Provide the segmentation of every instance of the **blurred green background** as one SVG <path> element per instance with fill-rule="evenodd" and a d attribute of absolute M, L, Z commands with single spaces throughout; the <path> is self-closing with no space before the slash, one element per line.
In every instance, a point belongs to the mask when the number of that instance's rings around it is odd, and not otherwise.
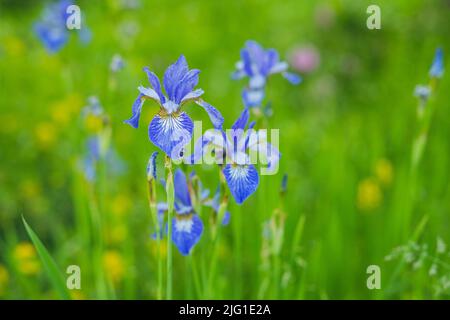
<path fill-rule="evenodd" d="M 225 118 L 225 126 L 230 127 L 243 108 L 241 91 L 246 82 L 229 79 L 245 41 L 251 39 L 280 51 L 280 56 L 295 65 L 296 52 L 314 53 L 316 64 L 307 70 L 298 65 L 304 81 L 300 86 L 292 86 L 278 75 L 269 80 L 266 101 L 271 101 L 274 114 L 267 122 L 267 128 L 280 128 L 281 163 L 278 175 L 262 177 L 258 191 L 241 206 L 230 201 L 231 223 L 222 230 L 217 248 L 218 260 L 216 274 L 209 276 L 209 261 L 212 251 L 207 211 L 201 212 L 207 230 L 189 258 L 174 252 L 174 298 L 279 299 L 446 299 L 450 297 L 450 258 L 449 254 L 450 192 L 449 183 L 450 143 L 449 78 L 445 73 L 429 102 L 434 111 L 422 160 L 418 167 L 411 170 L 411 149 L 418 130 L 416 111 L 418 102 L 413 93 L 416 84 L 428 82 L 428 73 L 436 47 L 443 47 L 445 57 L 450 51 L 450 0 L 341 1 L 78 1 L 85 21 L 92 33 L 92 41 L 83 46 L 74 34 L 59 53 L 49 54 L 31 29 L 47 1 L 0 1 L 0 299 L 49 299 L 58 297 L 21 221 L 23 216 L 48 249 L 65 278 L 67 265 L 81 266 L 81 290 L 70 291 L 74 299 L 122 298 L 156 299 L 156 242 L 150 239 L 151 226 L 145 169 L 149 155 L 157 149 L 148 140 L 146 124 L 158 110 L 155 104 L 145 103 L 140 129 L 134 130 L 121 122 L 129 117 L 139 84 L 148 85 L 142 66 L 148 66 L 161 77 L 166 67 L 184 53 L 190 66 L 201 70 L 199 87 L 205 90 L 205 100 L 218 108 Z M 79 169 L 90 127 L 80 113 L 89 96 L 97 96 L 111 120 L 111 143 L 122 163 L 118 172 L 101 163 L 99 180 L 91 185 Z M 381 8 L 381 30 L 367 30 L 367 6 L 376 2 Z M 208 189 L 215 190 L 218 182 L 217 168 L 194 167 Z M 369 290 L 366 285 L 368 265 L 381 266 L 381 290 Z M 273 249 L 273 239 L 266 225 L 276 226 L 282 233 L 282 249 Z M 112 55 L 120 53 L 126 65 L 122 71 L 110 72 Z M 281 210 L 279 192 L 283 172 L 288 174 L 288 189 Z M 186 107 L 193 119 L 208 120 L 204 112 L 193 104 Z M 94 216 L 101 220 L 101 229 L 95 228 Z M 100 250 L 93 245 L 96 239 L 102 243 Z"/>

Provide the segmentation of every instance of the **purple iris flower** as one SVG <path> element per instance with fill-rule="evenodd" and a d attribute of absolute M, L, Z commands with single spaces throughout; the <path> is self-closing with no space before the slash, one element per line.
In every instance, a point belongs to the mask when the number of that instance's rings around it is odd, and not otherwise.
<path fill-rule="evenodd" d="M 288 69 L 288 64 L 284 61 L 280 61 L 278 52 L 274 49 L 268 49 L 266 50 L 254 41 L 247 41 L 244 48 L 241 51 L 241 60 L 236 63 L 236 70 L 232 75 L 232 79 L 240 79 L 245 77 L 249 77 L 249 83 L 247 88 L 245 88 L 242 94 L 244 103 L 246 107 L 255 107 L 260 106 L 265 95 L 265 87 L 268 77 L 273 74 L 279 73 L 291 83 L 297 85 L 303 80 L 299 75 L 287 71 Z"/>
<path fill-rule="evenodd" d="M 166 69 L 164 76 L 163 82 L 166 95 L 163 94 L 160 82 L 158 77 L 146 67 L 143 69 L 147 74 L 151 87 L 147 88 L 142 86 L 138 87 L 139 94 L 132 107 L 132 117 L 124 122 L 137 129 L 143 104 L 146 99 L 151 99 L 159 104 L 160 109 L 150 123 L 148 131 L 149 137 L 151 141 L 173 159 L 179 159 L 183 147 L 191 140 L 193 129 L 193 123 L 191 119 L 185 112 L 181 110 L 182 106 L 188 102 L 193 101 L 202 107 L 208 114 L 215 128 L 221 128 L 223 122 L 223 118 L 219 111 L 215 108 L 201 99 L 204 92 L 202 89 L 194 89 L 198 83 L 200 70 L 194 69 L 189 70 L 185 57 L 182 54 L 177 61 Z"/>
<path fill-rule="evenodd" d="M 73 4 L 73 1 L 67 0 L 62 0 L 50 4 L 45 7 L 41 16 L 41 19 L 34 24 L 34 30 L 37 36 L 51 54 L 57 52 L 68 42 L 70 30 L 67 29 L 66 22 L 69 15 L 66 10 L 69 6 Z M 91 33 L 89 29 L 84 26 L 79 30 L 77 30 L 81 40 L 84 43 L 90 42 L 91 37 Z"/>

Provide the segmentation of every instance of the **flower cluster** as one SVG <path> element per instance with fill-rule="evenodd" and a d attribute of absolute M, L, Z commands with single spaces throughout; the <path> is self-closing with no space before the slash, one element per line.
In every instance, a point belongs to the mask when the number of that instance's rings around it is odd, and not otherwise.
<path fill-rule="evenodd" d="M 189 165 L 195 163 L 195 159 L 209 152 L 213 152 L 216 163 L 220 166 L 221 184 L 212 197 L 208 189 L 204 189 L 198 176 L 194 172 L 187 178 L 181 169 L 175 170 L 173 180 L 173 207 L 176 215 L 169 222 L 164 216 L 171 206 L 168 190 L 172 190 L 172 180 L 160 179 L 167 192 L 167 201 L 157 201 L 153 190 L 156 179 L 156 159 L 157 153 L 153 153 L 147 165 L 147 176 L 151 190 L 150 202 L 156 212 L 157 231 L 152 234 L 152 238 L 160 239 L 167 233 L 182 255 L 188 255 L 201 238 L 204 230 L 204 224 L 198 212 L 201 206 L 209 207 L 214 214 L 214 220 L 220 220 L 220 225 L 227 225 L 230 220 L 230 212 L 226 210 L 227 202 L 226 190 L 221 186 L 226 184 L 237 204 L 241 204 L 255 192 L 259 184 L 259 176 L 256 166 L 251 162 L 250 152 L 257 152 L 267 166 L 266 170 L 271 170 L 279 161 L 280 153 L 272 144 L 268 143 L 265 135 L 254 134 L 255 121 L 249 124 L 249 105 L 247 104 L 230 130 L 223 130 L 224 119 L 217 109 L 202 99 L 204 91 L 196 87 L 199 81 L 199 70 L 189 68 L 185 58 L 182 54 L 176 62 L 165 70 L 162 86 L 158 77 L 147 66 L 143 69 L 147 75 L 150 87 L 138 86 L 139 93 L 132 106 L 132 116 L 124 122 L 137 129 L 145 100 L 152 100 L 160 106 L 159 111 L 150 122 L 148 129 L 148 135 L 151 142 L 166 154 L 166 161 L 190 159 Z M 279 61 L 277 52 L 272 49 L 265 51 L 253 42 L 249 42 L 244 54 L 244 64 L 252 83 L 250 90 L 262 89 L 269 74 L 280 72 L 293 83 L 297 83 L 301 80 L 295 75 L 287 72 L 287 63 Z M 194 153 L 190 155 L 184 154 L 186 145 L 192 140 L 193 130 L 193 121 L 182 107 L 189 102 L 194 102 L 206 111 L 215 130 L 202 136 Z M 254 86 L 256 81 L 264 81 L 263 85 Z M 171 179 L 171 164 L 169 164 L 169 179 Z"/>

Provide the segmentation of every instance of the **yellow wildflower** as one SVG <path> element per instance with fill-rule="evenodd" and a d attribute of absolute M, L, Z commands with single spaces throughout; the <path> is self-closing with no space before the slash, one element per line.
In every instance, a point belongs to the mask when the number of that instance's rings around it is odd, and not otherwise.
<path fill-rule="evenodd" d="M 40 270 L 40 265 L 36 255 L 36 252 L 34 247 L 31 243 L 27 242 L 22 242 L 17 244 L 14 250 L 13 254 L 18 270 L 22 273 L 26 275 L 32 275 L 37 274 Z"/>
<path fill-rule="evenodd" d="M 4 266 L 0 264 L 0 296 L 2 296 L 6 291 L 7 286 L 9 281 L 9 275 L 8 271 Z"/>
<path fill-rule="evenodd" d="M 112 282 L 116 283 L 120 282 L 123 278 L 124 270 L 125 272 L 123 259 L 120 253 L 114 250 L 108 250 L 103 255 L 103 264 L 104 270 Z"/>
<path fill-rule="evenodd" d="M 25 179 L 20 185 L 20 192 L 23 197 L 27 199 L 32 199 L 37 197 L 40 193 L 41 192 L 39 184 L 31 179 Z"/>
<path fill-rule="evenodd" d="M 378 180 L 382 185 L 386 187 L 390 185 L 392 183 L 393 177 L 393 167 L 390 161 L 386 159 L 381 159 L 376 162 L 375 167 L 375 174 Z"/>
<path fill-rule="evenodd" d="M 115 196 L 111 202 L 111 210 L 114 215 L 118 217 L 120 217 L 130 212 L 132 206 L 132 202 L 129 196 L 125 194 L 120 194 L 116 196 Z"/>
<path fill-rule="evenodd" d="M 127 235 L 127 230 L 123 223 L 112 228 L 110 233 L 109 236 L 109 242 L 112 244 L 117 244 L 122 243 L 125 239 Z"/>
<path fill-rule="evenodd" d="M 383 196 L 380 187 L 375 179 L 367 178 L 360 182 L 358 187 L 357 202 L 357 207 L 361 210 L 366 211 L 370 211 L 375 209 L 379 207 L 381 203 Z"/>
<path fill-rule="evenodd" d="M 35 129 L 35 135 L 37 142 L 38 146 L 42 149 L 47 149 L 52 146 L 55 142 L 57 138 L 57 134 L 56 129 L 53 123 L 49 122 L 43 122 L 39 124 L 38 124 Z"/>

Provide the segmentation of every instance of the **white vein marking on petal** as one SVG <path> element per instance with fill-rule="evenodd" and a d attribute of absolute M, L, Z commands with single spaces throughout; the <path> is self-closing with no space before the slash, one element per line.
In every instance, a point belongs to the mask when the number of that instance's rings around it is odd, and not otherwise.
<path fill-rule="evenodd" d="M 182 130 L 187 132 L 187 130 L 183 127 L 182 122 L 179 115 L 168 115 L 166 116 L 161 117 L 163 131 L 165 132 L 178 131 Z"/>
<path fill-rule="evenodd" d="M 191 233 L 193 222 L 193 220 L 191 219 L 176 219 L 175 226 L 177 232 L 184 232 Z"/>
<path fill-rule="evenodd" d="M 242 166 L 239 165 L 235 166 L 231 166 L 230 173 L 231 179 L 234 180 L 244 180 L 244 182 L 247 182 L 248 180 L 248 169 L 246 166 Z"/>

